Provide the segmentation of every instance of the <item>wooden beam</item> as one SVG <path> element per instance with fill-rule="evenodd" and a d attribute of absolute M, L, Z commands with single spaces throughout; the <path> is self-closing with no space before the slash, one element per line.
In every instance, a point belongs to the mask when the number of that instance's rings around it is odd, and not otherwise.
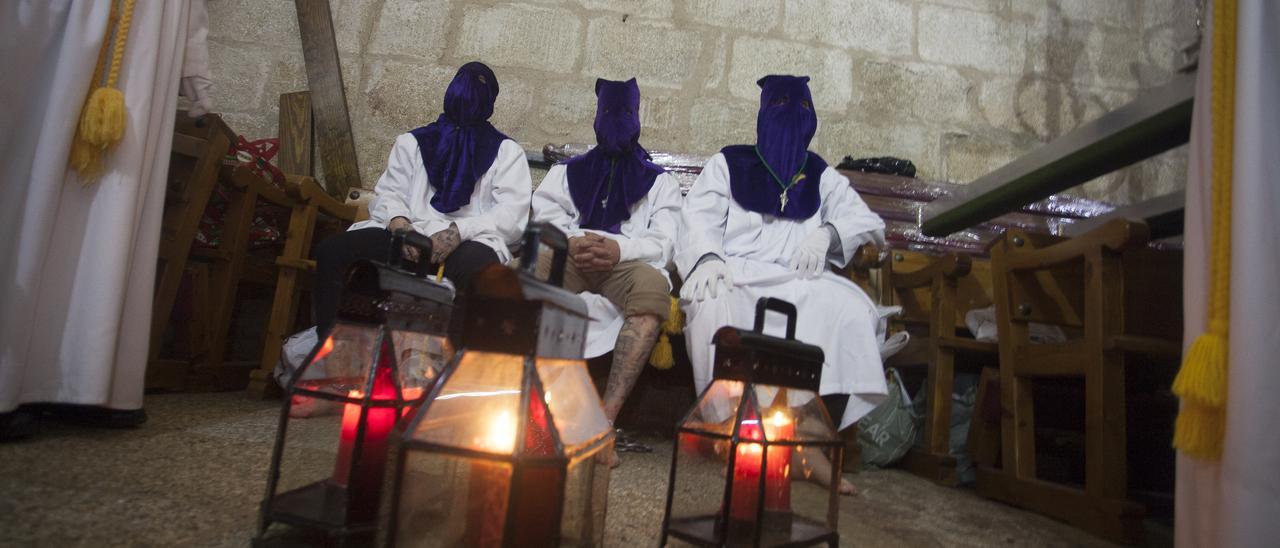
<path fill-rule="evenodd" d="M 345 196 L 349 188 L 361 188 L 357 160 L 345 96 L 345 91 L 328 0 L 295 0 L 311 99 L 316 138 L 323 167 L 326 190 L 332 196 Z"/>
<path fill-rule="evenodd" d="M 925 208 L 921 228 L 924 235 L 941 237 L 991 219 L 1005 213 L 1188 142 L 1195 87 L 1195 74 L 1177 76 L 1169 83 L 1146 93 L 1129 103 L 1096 119 L 980 178 L 953 195 L 933 202 Z"/>
<path fill-rule="evenodd" d="M 314 135 L 311 98 L 308 91 L 281 94 L 279 106 L 279 127 L 280 143 L 278 163 L 281 170 L 288 175 L 314 176 L 314 161 L 313 157 Z"/>

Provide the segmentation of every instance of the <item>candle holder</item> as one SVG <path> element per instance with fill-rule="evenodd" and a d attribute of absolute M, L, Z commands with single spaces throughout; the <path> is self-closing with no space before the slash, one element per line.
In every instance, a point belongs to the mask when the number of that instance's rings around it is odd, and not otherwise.
<path fill-rule="evenodd" d="M 402 417 L 419 403 L 453 353 L 446 337 L 453 302 L 453 290 L 425 279 L 425 262 L 413 273 L 402 262 L 400 250 L 406 243 L 420 248 L 423 256 L 430 256 L 430 240 L 412 232 L 393 235 L 390 264 L 362 261 L 353 264 L 346 273 L 336 321 L 330 333 L 320 341 L 290 381 L 280 417 L 255 543 L 261 542 L 272 523 L 281 523 L 317 532 L 341 544 L 353 538 L 373 538 L 391 437 Z"/>
<path fill-rule="evenodd" d="M 791 303 L 766 297 L 757 302 L 754 330 L 724 327 L 716 331 L 713 381 L 678 426 L 671 467 L 661 541 L 664 546 L 670 536 L 700 546 L 783 546 L 838 545 L 837 523 L 843 444 L 818 394 L 824 358 L 821 348 L 795 340 L 796 309 Z M 786 314 L 786 338 L 764 335 L 765 316 L 768 310 Z"/>
<path fill-rule="evenodd" d="M 568 239 L 554 227 L 533 225 L 526 233 L 520 270 L 492 266 L 478 275 L 471 285 L 460 352 L 432 390 L 406 430 L 400 449 L 382 543 L 386 546 L 454 546 L 481 547 L 602 546 L 610 469 L 607 461 L 614 434 L 582 357 L 588 320 L 584 301 L 561 287 Z M 540 241 L 547 241 L 555 252 L 548 283 L 533 276 Z"/>

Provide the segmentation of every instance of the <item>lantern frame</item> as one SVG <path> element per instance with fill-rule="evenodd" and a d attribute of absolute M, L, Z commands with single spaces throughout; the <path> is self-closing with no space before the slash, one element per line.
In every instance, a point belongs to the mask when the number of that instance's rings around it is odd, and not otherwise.
<path fill-rule="evenodd" d="M 525 234 L 520 268 L 516 270 L 494 265 L 479 274 L 470 286 L 461 346 L 404 429 L 396 454 L 389 504 L 384 507 L 386 528 L 379 544 L 390 547 L 400 542 L 402 515 L 410 501 L 405 499 L 406 463 L 411 454 L 461 458 L 470 463 L 503 463 L 511 467 L 502 526 L 502 546 L 554 544 L 561 542 L 561 527 L 568 502 L 565 493 L 573 465 L 596 457 L 611 448 L 615 435 L 605 418 L 606 429 L 567 450 L 550 404 L 545 400 L 547 389 L 538 370 L 541 360 L 581 362 L 569 366 L 586 368 L 583 352 L 586 343 L 587 309 L 580 297 L 561 288 L 569 241 L 563 232 L 550 225 L 530 224 Z M 461 368 L 469 353 L 493 353 L 520 359 L 520 376 L 514 444 L 509 452 L 497 452 L 419 438 L 419 430 L 437 400 Z M 520 518 L 526 509 L 521 503 L 553 503 L 550 513 L 538 515 L 551 529 L 539 532 L 550 537 L 530 540 L 527 530 L 521 539 Z M 532 454 L 525 445 L 535 408 L 540 406 L 552 444 L 551 454 Z M 539 280 L 534 274 L 539 245 L 546 243 L 553 251 L 552 269 L 547 281 Z M 524 481 L 531 470 L 551 468 L 558 471 L 554 486 L 538 481 Z M 604 483 L 606 487 L 611 470 L 603 463 Z M 553 493 L 531 491 L 534 486 L 555 489 Z M 607 506 L 607 494 L 601 502 L 601 523 Z M 603 404 L 594 392 L 595 403 L 603 414 Z M 596 481 L 593 467 L 588 483 Z"/>
<path fill-rule="evenodd" d="M 765 495 L 770 448 L 784 448 L 817 447 L 831 457 L 831 476 L 828 487 L 827 515 L 824 523 L 788 510 L 780 515 L 792 532 L 790 539 L 770 545 L 795 547 L 819 545 L 838 546 L 839 487 L 842 476 L 844 442 L 834 435 L 829 440 L 774 440 L 764 429 L 766 410 L 757 399 L 757 387 L 776 387 L 780 395 L 788 388 L 812 392 L 822 416 L 833 435 L 836 431 L 818 393 L 824 357 L 822 348 L 795 340 L 796 309 L 793 304 L 776 298 L 762 298 L 757 301 L 754 328 L 749 330 L 726 326 L 719 329 L 713 337 L 715 348 L 713 381 L 677 426 L 671 461 L 660 545 L 665 546 L 670 536 L 700 546 L 761 546 L 765 538 L 765 528 L 772 524 L 766 515 Z M 728 444 L 722 501 L 717 512 L 673 519 L 672 513 L 681 453 L 681 441 L 686 436 Z M 735 526 L 729 514 L 734 501 L 735 472 L 740 448 L 743 444 L 760 447 L 759 475 L 753 500 L 755 514 L 749 533 Z M 718 381 L 737 381 L 742 383 L 742 395 L 732 418 L 734 422 L 729 435 L 687 426 L 695 422 L 699 407 Z M 786 315 L 788 322 L 784 339 L 763 334 L 765 314 L 771 310 Z M 742 427 L 753 410 L 761 424 L 757 437 L 746 437 Z M 795 525 L 803 526 L 808 531 L 796 533 Z"/>
<path fill-rule="evenodd" d="M 316 344 L 286 387 L 269 468 L 266 494 L 260 504 L 256 543 L 260 543 L 271 524 L 278 523 L 323 533 L 326 537 L 344 542 L 353 537 L 370 537 L 376 529 L 381 487 L 386 473 L 385 462 L 376 486 L 360 480 L 366 457 L 370 419 L 377 409 L 394 409 L 384 444 L 390 444 L 403 416 L 418 405 L 439 376 L 420 388 L 420 395 L 408 397 L 401 378 L 402 369 L 394 341 L 395 333 L 411 333 L 446 339 L 453 305 L 453 290 L 426 279 L 426 261 L 418 263 L 412 272 L 399 253 L 404 244 L 420 248 L 422 256 L 430 256 L 431 240 L 408 230 L 392 234 L 389 265 L 373 261 L 357 261 L 347 271 L 333 333 Z M 359 410 L 344 477 L 354 485 L 339 485 L 327 477 L 278 493 L 295 395 L 339 404 L 342 425 L 355 405 Z M 334 335 L 339 329 L 364 331 L 372 334 L 371 354 L 361 354 L 363 375 L 356 396 L 323 390 L 324 381 L 303 379 L 305 371 L 334 351 Z M 375 394 L 381 383 L 389 383 L 395 396 L 389 399 Z M 372 507 L 362 507 L 357 499 L 372 501 Z M 339 433 L 339 462 L 344 449 Z"/>

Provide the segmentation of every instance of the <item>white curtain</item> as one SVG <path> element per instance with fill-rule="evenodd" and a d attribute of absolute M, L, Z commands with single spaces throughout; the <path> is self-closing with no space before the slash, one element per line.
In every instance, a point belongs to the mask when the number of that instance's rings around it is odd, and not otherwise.
<path fill-rule="evenodd" d="M 1224 447 L 1221 463 L 1203 462 L 1178 454 L 1175 536 L 1177 547 L 1267 547 L 1280 544 L 1280 434 L 1275 427 L 1280 418 L 1280 273 L 1280 116 L 1280 4 L 1271 0 L 1239 0 L 1238 13 L 1232 221 L 1232 258 L 1230 308 L 1229 390 Z M 1204 37 L 1192 137 L 1187 199 L 1184 277 L 1185 342 L 1189 344 L 1205 330 L 1209 272 L 1211 159 L 1209 79 L 1211 36 Z"/>
<path fill-rule="evenodd" d="M 57 402 L 131 409 L 141 408 L 162 209 L 188 27 L 193 10 L 191 0 L 137 0 L 119 82 L 128 110 L 124 139 L 104 160 L 104 171 L 97 183 L 87 187 L 66 167 L 70 143 L 104 38 L 111 2 L 104 0 L 11 0 L 0 3 L 0 171 L 0 413 L 30 402 Z"/>

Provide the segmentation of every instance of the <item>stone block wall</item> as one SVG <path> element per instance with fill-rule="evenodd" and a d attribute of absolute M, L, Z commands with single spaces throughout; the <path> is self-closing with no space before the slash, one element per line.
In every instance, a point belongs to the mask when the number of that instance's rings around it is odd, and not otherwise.
<path fill-rule="evenodd" d="M 493 123 L 530 148 L 553 142 L 593 142 L 594 79 L 637 77 L 642 90 L 643 142 L 648 148 L 709 154 L 728 144 L 753 141 L 759 77 L 771 73 L 809 74 L 821 125 L 812 148 L 834 163 L 844 156 L 889 155 L 912 159 L 923 178 L 967 182 L 1135 97 L 1141 90 L 1166 83 L 1176 68 L 1180 47 L 1196 36 L 1196 0 L 526 0 L 515 2 L 476 0 L 330 0 L 364 186 L 373 187 L 396 135 L 436 119 L 444 89 L 459 64 L 480 59 L 494 68 L 502 87 Z M 276 135 L 278 94 L 307 88 L 294 6 L 291 0 L 210 0 L 210 48 L 216 104 L 233 128 L 252 138 Z M 1078 194 L 1126 204 L 1183 187 L 1186 151 L 1178 150 L 1085 185 Z"/>

